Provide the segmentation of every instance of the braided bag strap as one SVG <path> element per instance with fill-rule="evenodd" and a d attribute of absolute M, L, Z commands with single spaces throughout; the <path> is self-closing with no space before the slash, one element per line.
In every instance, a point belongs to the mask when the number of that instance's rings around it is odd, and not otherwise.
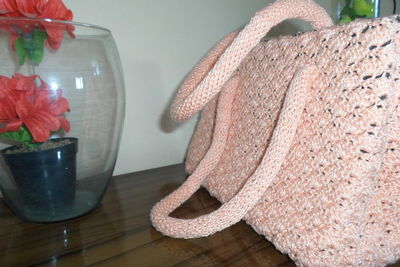
<path fill-rule="evenodd" d="M 229 34 L 212 50 L 203 59 L 193 70 L 184 81 L 179 89 L 176 97 L 171 109 L 171 117 L 177 121 L 183 121 L 192 116 L 200 110 L 220 91 L 222 87 L 234 73 L 242 61 L 246 56 L 260 41 L 268 32 L 272 27 L 287 19 L 296 18 L 310 22 L 313 28 L 317 29 L 330 26 L 333 24 L 331 19 L 324 9 L 318 5 L 312 0 L 278 0 L 256 13 L 249 23 L 240 33 L 236 32 Z"/>
<path fill-rule="evenodd" d="M 236 88 L 241 80 L 238 75 L 232 76 L 242 60 L 259 42 L 263 38 L 270 28 L 286 19 L 293 18 L 299 18 L 310 22 L 315 28 L 319 28 L 332 25 L 332 21 L 325 11 L 311 0 L 279 0 L 257 13 L 251 21 L 239 34 L 235 33 L 230 34 L 205 57 L 183 83 L 172 107 L 171 114 L 174 119 L 180 121 L 190 117 L 204 106 L 209 100 L 223 89 L 218 102 L 216 122 L 212 144 L 206 155 L 193 173 L 182 186 L 154 206 L 150 215 L 154 227 L 163 233 L 172 237 L 191 238 L 207 236 L 223 229 L 241 220 L 249 210 L 251 210 L 265 191 L 273 182 L 277 175 L 289 149 L 307 99 L 307 91 L 311 86 L 317 72 L 315 66 L 306 66 L 298 71 L 292 81 L 287 93 L 284 104 L 270 143 L 259 166 L 240 191 L 229 201 L 225 203 L 217 210 L 209 214 L 193 219 L 181 219 L 170 217 L 169 214 L 183 203 L 195 192 L 199 189 L 202 183 L 209 173 L 216 165 L 223 152 L 225 145 L 230 123 L 231 110 Z"/>
<path fill-rule="evenodd" d="M 239 80 L 236 76 L 228 82 L 222 93 L 218 104 L 216 124 L 212 145 L 204 158 L 191 176 L 187 179 L 183 185 L 155 205 L 150 214 L 153 225 L 158 230 L 168 236 L 183 238 L 196 238 L 210 235 L 234 224 L 241 220 L 249 210 L 254 207 L 267 189 L 274 181 L 289 150 L 307 100 L 308 90 L 317 76 L 317 70 L 315 66 L 305 66 L 296 74 L 287 93 L 283 107 L 269 145 L 261 162 L 254 173 L 247 181 L 243 187 L 234 197 L 212 213 L 193 219 L 181 219 L 170 217 L 169 214 L 184 202 L 196 191 L 200 188 L 201 183 L 207 175 L 215 166 L 224 149 L 230 121 L 230 111 L 233 101 L 234 92 Z"/>

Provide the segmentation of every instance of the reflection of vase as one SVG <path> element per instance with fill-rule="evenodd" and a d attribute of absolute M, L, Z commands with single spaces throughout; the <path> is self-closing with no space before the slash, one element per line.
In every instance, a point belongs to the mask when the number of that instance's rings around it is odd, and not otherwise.
<path fill-rule="evenodd" d="M 379 0 L 335 0 L 334 3 L 335 3 L 336 17 L 338 22 L 345 23 L 353 20 L 359 18 L 372 18 L 379 17 L 381 9 L 380 7 L 381 1 Z"/>
<path fill-rule="evenodd" d="M 33 209 L 41 209 L 56 208 L 65 205 L 72 205 L 75 197 L 76 171 L 76 155 L 79 141 L 75 138 L 60 138 L 52 141 L 56 144 L 63 140 L 65 143 L 50 149 L 40 151 L 9 153 L 21 146 L 13 146 L 2 150 L 1 153 L 8 168 L 15 181 L 18 190 L 24 202 Z"/>
<path fill-rule="evenodd" d="M 13 171 L 9 171 L 4 159 L 0 161 L 0 189 L 7 204 L 19 217 L 36 222 L 54 222 L 80 216 L 94 209 L 101 201 L 113 172 L 115 165 L 122 128 L 124 113 L 124 86 L 119 55 L 110 31 L 101 27 L 85 24 L 46 20 L 47 21 L 22 18 L 6 18 L 2 17 L 0 23 L 0 76 L 12 77 L 16 72 L 25 75 L 39 75 L 49 86 L 55 99 L 61 95 L 69 101 L 69 111 L 62 115 L 70 122 L 71 130 L 66 133 L 54 132 L 50 138 L 71 137 L 79 139 L 76 163 L 75 197 L 73 202 L 66 200 L 68 196 L 56 196 L 51 198 L 54 203 L 48 203 L 48 209 L 40 209 L 34 208 L 32 202 L 26 198 L 28 189 L 33 186 L 29 177 L 14 179 Z M 45 46 L 43 53 L 43 57 L 38 59 L 33 56 L 28 56 L 21 63 L 21 55 L 17 53 L 10 44 L 10 31 L 17 29 L 29 30 L 38 28 L 41 24 L 45 25 L 47 31 L 54 32 L 73 27 L 75 37 L 64 32 L 60 48 L 53 50 Z M 0 150 L 7 147 L 11 144 L 0 138 Z M 57 178 L 52 175 L 50 179 L 41 183 L 56 182 Z M 36 194 L 35 199 L 39 202 L 47 201 L 45 197 L 40 199 Z M 32 168 L 33 162 L 26 166 L 20 168 L 27 170 Z M 23 192 L 24 198 L 19 194 L 19 190 Z M 72 188 L 72 184 L 65 186 Z"/>

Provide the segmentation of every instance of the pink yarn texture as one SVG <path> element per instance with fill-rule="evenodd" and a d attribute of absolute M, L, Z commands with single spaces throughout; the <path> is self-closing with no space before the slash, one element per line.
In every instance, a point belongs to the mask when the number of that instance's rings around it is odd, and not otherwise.
<path fill-rule="evenodd" d="M 299 266 L 383 266 L 400 259 L 400 80 L 400 17 L 393 16 L 370 20 L 358 20 L 347 24 L 334 26 L 325 11 L 311 0 L 278 0 L 257 13 L 243 30 L 229 34 L 206 55 L 183 82 L 171 110 L 172 117 L 180 122 L 204 108 L 187 154 L 186 169 L 191 174 L 182 186 L 154 206 L 150 215 L 154 227 L 166 235 L 179 238 L 193 238 L 211 235 L 243 219 L 281 251 L 288 254 Z M 218 210 L 194 219 L 182 219 L 170 217 L 170 213 L 188 199 L 202 185 L 223 204 Z M 288 18 L 299 18 L 310 22 L 316 30 L 294 36 L 285 36 L 270 40 L 261 40 L 271 27 Z"/>

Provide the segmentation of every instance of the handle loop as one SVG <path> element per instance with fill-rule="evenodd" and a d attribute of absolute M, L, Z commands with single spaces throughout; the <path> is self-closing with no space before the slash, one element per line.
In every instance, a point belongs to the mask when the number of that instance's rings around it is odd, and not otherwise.
<path fill-rule="evenodd" d="M 219 99 L 217 110 L 217 117 L 213 141 L 207 154 L 193 173 L 182 186 L 154 206 L 150 214 L 152 222 L 155 228 L 166 235 L 181 238 L 194 238 L 208 236 L 240 221 L 258 202 L 266 190 L 274 181 L 289 150 L 307 100 L 307 92 L 317 75 L 317 68 L 313 66 L 306 66 L 296 73 L 287 92 L 278 122 L 268 147 L 259 166 L 242 188 L 234 197 L 212 213 L 193 219 L 181 219 L 169 217 L 169 214 L 179 206 L 198 190 L 210 171 L 214 168 L 223 152 L 230 122 L 230 111 L 233 101 L 234 92 L 239 80 L 237 75 L 227 83 Z"/>
<path fill-rule="evenodd" d="M 173 218 L 168 215 L 198 190 L 206 177 L 216 165 L 224 150 L 230 123 L 231 110 L 236 88 L 240 80 L 238 75 L 231 77 L 243 59 L 259 42 L 274 25 L 288 18 L 299 18 L 310 22 L 315 29 L 332 25 L 332 21 L 326 12 L 311 0 L 279 0 L 259 12 L 239 34 L 235 32 L 228 35 L 199 63 L 183 83 L 172 107 L 171 114 L 174 119 L 179 121 L 184 120 L 198 111 L 214 96 L 224 87 L 218 102 L 216 122 L 213 141 L 209 150 L 192 175 L 187 179 L 183 185 L 153 207 L 150 216 L 155 228 L 167 235 L 174 237 L 187 238 L 203 237 L 224 229 L 240 220 L 255 206 L 266 190 L 274 181 L 289 150 L 303 111 L 307 98 L 307 89 L 310 88 L 317 73 L 316 66 L 306 66 L 296 73 L 287 92 L 278 122 L 262 161 L 254 173 L 247 181 L 243 187 L 234 197 L 212 213 L 193 219 L 183 219 Z"/>
<path fill-rule="evenodd" d="M 171 109 L 171 117 L 177 121 L 183 121 L 192 116 L 200 110 L 217 94 L 232 75 L 245 57 L 260 41 L 272 27 L 286 19 L 297 18 L 310 22 L 315 29 L 326 27 L 333 25 L 332 20 L 323 8 L 318 5 L 312 0 L 278 0 L 260 11 L 252 18 L 250 22 L 240 33 L 234 32 L 226 36 L 193 70 L 182 84 L 179 90 Z"/>

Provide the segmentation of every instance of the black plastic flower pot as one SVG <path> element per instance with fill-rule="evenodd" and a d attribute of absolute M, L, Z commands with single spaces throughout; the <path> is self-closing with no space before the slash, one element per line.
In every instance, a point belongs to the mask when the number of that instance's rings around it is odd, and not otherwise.
<path fill-rule="evenodd" d="M 1 150 L 1 154 L 14 180 L 25 206 L 44 208 L 55 208 L 73 203 L 75 198 L 76 176 L 76 156 L 78 148 L 78 139 L 74 138 L 59 138 L 51 140 L 56 143 L 55 147 L 46 150 L 30 152 L 19 152 L 9 153 L 19 147 L 14 146 Z"/>

